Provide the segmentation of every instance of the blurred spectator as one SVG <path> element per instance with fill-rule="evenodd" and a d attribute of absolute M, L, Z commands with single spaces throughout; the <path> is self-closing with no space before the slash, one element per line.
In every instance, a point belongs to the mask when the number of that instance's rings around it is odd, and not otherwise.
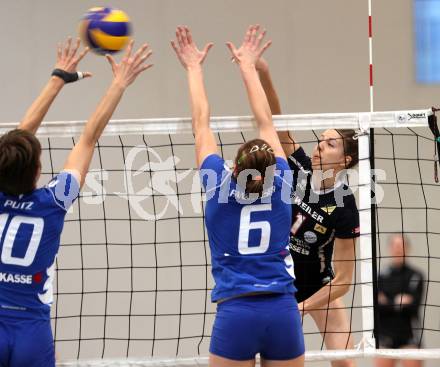
<path fill-rule="evenodd" d="M 421 329 L 418 312 L 422 297 L 424 285 L 424 278 L 420 271 L 416 270 L 407 263 L 405 256 L 408 256 L 410 247 L 407 237 L 403 235 L 394 235 L 389 240 L 391 264 L 386 270 L 380 273 L 378 281 L 378 324 L 376 328 L 376 336 L 378 339 L 380 348 L 400 349 L 401 348 L 421 348 Z M 398 360 L 394 359 L 377 358 L 375 361 L 375 367 L 392 367 L 397 366 Z M 401 359 L 401 365 L 405 367 L 421 367 L 423 362 L 414 360 L 407 360 Z"/>

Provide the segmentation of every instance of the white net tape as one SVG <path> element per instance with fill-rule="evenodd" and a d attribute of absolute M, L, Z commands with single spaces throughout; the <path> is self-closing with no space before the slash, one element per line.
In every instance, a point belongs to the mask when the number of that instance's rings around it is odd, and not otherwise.
<path fill-rule="evenodd" d="M 274 123 L 278 131 L 291 130 L 299 131 L 303 130 L 339 128 L 361 129 L 367 115 L 370 128 L 382 127 L 386 128 L 401 127 L 419 127 L 427 126 L 427 117 L 432 113 L 431 109 L 426 110 L 396 111 L 365 113 L 343 113 L 286 115 L 274 116 Z M 192 132 L 191 122 L 190 118 L 166 118 L 164 119 L 141 119 L 111 120 L 102 136 L 120 135 L 159 134 L 180 134 Z M 38 137 L 71 137 L 80 135 L 85 121 L 56 121 L 43 123 L 37 134 Z M 250 131 L 256 129 L 253 117 L 248 116 L 234 117 L 211 117 L 211 126 L 214 132 L 238 132 Z M 15 127 L 18 123 L 1 123 L 0 128 L 0 135 Z"/>

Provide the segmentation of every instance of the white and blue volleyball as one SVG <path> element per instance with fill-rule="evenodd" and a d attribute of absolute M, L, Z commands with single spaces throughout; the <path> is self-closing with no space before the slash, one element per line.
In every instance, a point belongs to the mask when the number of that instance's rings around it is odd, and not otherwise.
<path fill-rule="evenodd" d="M 121 10 L 109 7 L 95 7 L 88 10 L 81 21 L 79 28 L 80 37 L 86 45 L 93 51 L 102 55 L 109 53 L 111 54 L 120 51 L 126 47 L 131 37 L 131 25 L 130 20 L 126 13 Z"/>

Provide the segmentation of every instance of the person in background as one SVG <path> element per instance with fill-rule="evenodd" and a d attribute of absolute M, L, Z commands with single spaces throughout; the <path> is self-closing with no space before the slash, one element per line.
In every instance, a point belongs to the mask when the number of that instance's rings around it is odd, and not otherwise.
<path fill-rule="evenodd" d="M 379 275 L 378 282 L 378 326 L 376 332 L 380 348 L 394 349 L 407 348 L 421 348 L 421 338 L 419 318 L 419 308 L 422 301 L 424 278 L 421 272 L 415 269 L 407 263 L 406 258 L 409 252 L 410 244 L 406 236 L 399 234 L 391 237 L 389 241 L 390 250 L 390 254 L 392 261 L 391 265 Z M 375 361 L 375 367 L 393 367 L 397 365 L 398 359 L 377 358 Z M 418 367 L 422 366 L 422 361 L 412 360 L 401 360 L 402 367 Z"/>

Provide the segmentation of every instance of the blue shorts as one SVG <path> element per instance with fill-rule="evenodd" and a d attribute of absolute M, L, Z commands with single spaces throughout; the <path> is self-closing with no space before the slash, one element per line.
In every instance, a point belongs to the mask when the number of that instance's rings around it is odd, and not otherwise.
<path fill-rule="evenodd" d="M 10 319 L 0 318 L 0 367 L 55 367 L 55 355 L 53 337 L 50 322 L 49 320 L 30 320 Z"/>
<path fill-rule="evenodd" d="M 260 353 L 261 358 L 268 360 L 287 360 L 296 358 L 304 354 L 304 341 L 300 314 L 293 294 L 265 294 L 234 298 L 223 302 L 217 305 L 217 312 L 212 333 L 210 347 L 210 353 L 222 357 L 234 360 L 250 360 L 255 358 L 256 354 Z"/>

